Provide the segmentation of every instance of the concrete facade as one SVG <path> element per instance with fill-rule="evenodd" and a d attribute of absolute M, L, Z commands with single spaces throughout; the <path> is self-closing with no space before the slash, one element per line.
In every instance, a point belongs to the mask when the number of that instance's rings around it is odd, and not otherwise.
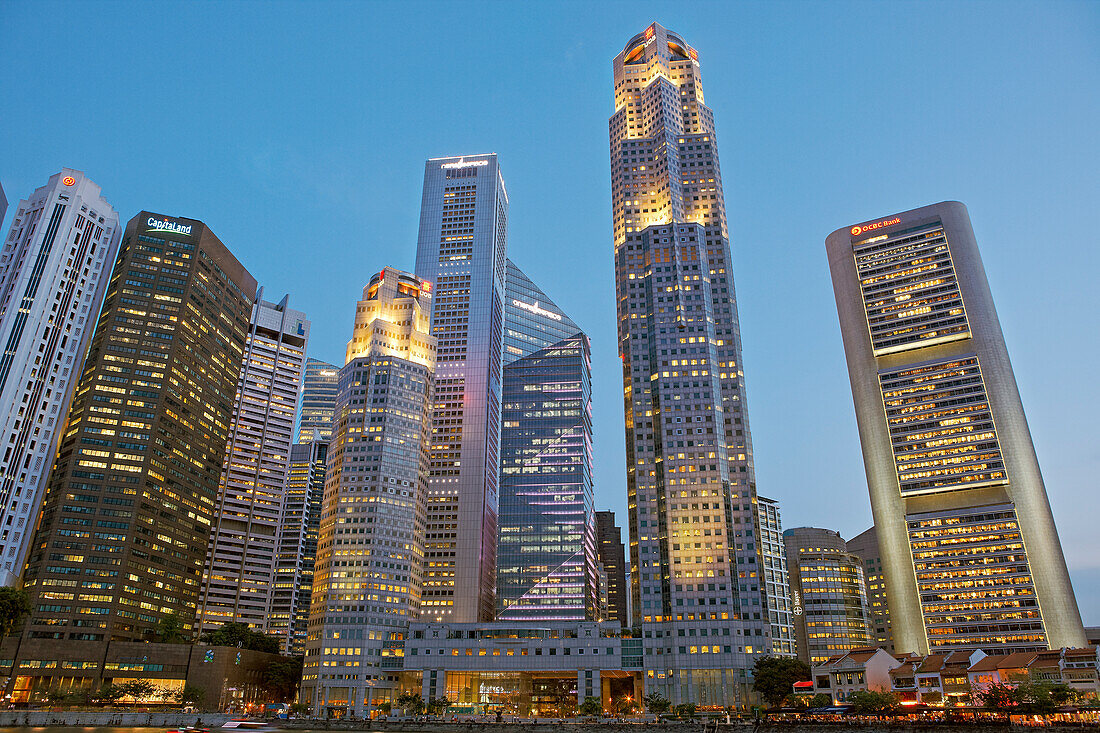
<path fill-rule="evenodd" d="M 889 602 L 895 648 L 924 652 L 971 648 L 997 653 L 1084 645 L 1084 631 L 993 300 L 966 207 L 959 202 L 944 202 L 836 230 L 826 242 Z M 971 606 L 975 584 L 982 585 L 981 604 Z"/>

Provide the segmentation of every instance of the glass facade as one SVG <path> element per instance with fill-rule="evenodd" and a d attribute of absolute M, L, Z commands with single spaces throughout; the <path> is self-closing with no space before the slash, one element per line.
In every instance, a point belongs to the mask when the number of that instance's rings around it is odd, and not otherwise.
<path fill-rule="evenodd" d="M 795 622 L 799 658 L 811 665 L 817 665 L 837 654 L 841 654 L 851 649 L 869 646 L 872 642 L 871 619 L 861 558 L 847 551 L 846 543 L 836 531 L 809 527 L 786 530 L 783 535 L 791 581 L 792 596 L 796 599 Z"/>
<path fill-rule="evenodd" d="M 495 611 L 498 486 L 500 462 L 500 419 L 508 199 L 495 154 L 433 159 L 426 162 L 415 272 L 435 288 L 431 333 L 439 341 L 429 477 L 427 557 L 429 571 L 423 590 L 423 613 L 438 621 L 474 622 L 491 620 Z"/>
<path fill-rule="evenodd" d="M 990 653 L 1082 646 L 1084 631 L 1027 421 L 968 212 L 960 202 L 942 202 L 833 231 L 826 244 L 876 527 L 874 576 L 880 586 L 879 603 L 889 600 L 889 622 L 874 625 L 878 642 L 892 635 L 894 649 L 923 653 L 976 647 Z M 885 621 L 885 606 L 877 620 Z"/>
<path fill-rule="evenodd" d="M 1001 654 L 1046 648 L 1046 638 L 1038 601 L 1015 510 L 1011 503 L 906 515 L 906 520 L 924 621 L 932 653 L 955 650 L 992 649 Z"/>
<path fill-rule="evenodd" d="M 581 333 L 514 361 L 504 368 L 497 594 L 499 620 L 597 620 L 598 602 L 592 468 L 591 373 L 588 339 Z"/>
<path fill-rule="evenodd" d="M 178 613 L 186 634 L 193 628 L 206 549 L 215 515 L 219 484 L 256 291 L 256 282 L 202 222 L 141 212 L 128 223 L 51 476 L 24 582 L 34 608 L 23 630 L 31 640 L 149 641 L 164 615 Z M 103 656 L 88 644 L 88 655 Z"/>
<path fill-rule="evenodd" d="M 634 620 L 654 642 L 647 656 L 646 687 L 678 703 L 712 706 L 746 704 L 750 696 L 750 672 L 756 656 L 773 652 L 762 550 L 732 260 L 713 114 L 704 101 L 699 54 L 678 35 L 655 23 L 631 39 L 613 62 L 615 111 L 609 119 L 612 206 L 619 352 L 623 365 L 632 604 Z M 691 637 L 701 641 L 697 655 L 682 641 Z"/>
<path fill-rule="evenodd" d="M 410 274 L 388 267 L 372 278 L 357 306 L 352 339 L 348 343 L 345 365 L 340 371 L 333 435 L 328 450 L 304 667 L 300 697 L 320 715 L 371 716 L 394 697 L 399 682 L 400 652 L 408 623 L 420 617 L 425 561 L 427 470 L 436 340 L 430 335 L 431 285 Z"/>
<path fill-rule="evenodd" d="M 779 505 L 776 500 L 760 496 L 758 500 L 761 543 L 764 569 L 763 578 L 766 584 L 769 620 L 771 624 L 772 651 L 774 655 L 791 656 L 796 655 L 796 647 L 788 569 L 783 537 Z"/>
<path fill-rule="evenodd" d="M 303 656 L 306 638 L 327 459 L 328 444 L 319 440 L 306 443 L 297 443 L 292 446 L 278 535 L 278 551 L 271 605 L 268 621 L 268 630 L 285 641 L 284 653 L 296 656 Z"/>
<path fill-rule="evenodd" d="M 261 287 L 253 310 L 221 477 L 215 523 L 211 531 L 202 581 L 198 621 L 198 633 L 235 621 L 263 631 L 268 631 L 278 552 L 278 536 L 285 500 L 285 493 L 296 406 L 310 324 L 302 312 L 288 308 L 288 295 L 278 304 L 264 301 Z"/>
<path fill-rule="evenodd" d="M 606 580 L 606 604 L 605 613 L 607 620 L 615 621 L 622 625 L 629 625 L 630 621 L 627 611 L 627 600 L 625 550 L 622 540 L 621 528 L 616 524 L 614 511 L 596 511 L 596 531 L 599 562 L 603 569 Z"/>
<path fill-rule="evenodd" d="M 305 369 L 302 382 L 301 403 L 301 410 L 298 434 L 298 443 L 305 443 L 314 440 L 316 434 L 322 442 L 331 439 L 331 427 L 337 394 L 339 367 L 311 357 L 306 359 Z"/>
<path fill-rule="evenodd" d="M 582 332 L 581 328 L 567 315 L 509 258 L 507 265 L 505 298 L 504 351 L 503 362 L 505 366 L 518 359 Z"/>

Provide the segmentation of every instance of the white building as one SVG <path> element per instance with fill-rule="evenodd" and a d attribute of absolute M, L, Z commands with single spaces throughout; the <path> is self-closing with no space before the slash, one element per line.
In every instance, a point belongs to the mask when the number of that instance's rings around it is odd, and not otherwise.
<path fill-rule="evenodd" d="M 101 195 L 101 189 L 79 171 L 66 168 L 51 177 L 47 184 L 19 203 L 0 254 L 0 396 L 0 584 L 15 585 L 24 566 L 31 533 L 69 403 L 102 302 L 106 284 L 118 250 L 121 232 L 117 213 Z"/>
<path fill-rule="evenodd" d="M 240 622 L 260 630 L 268 630 L 276 573 L 278 531 L 281 525 L 298 393 L 301 383 L 310 325 L 304 313 L 287 308 L 288 296 L 277 304 L 263 301 L 261 288 L 253 308 L 219 488 L 219 496 L 204 569 L 198 618 L 199 630 L 214 629 L 228 622 Z M 287 633 L 286 625 L 281 625 L 280 632 Z"/>

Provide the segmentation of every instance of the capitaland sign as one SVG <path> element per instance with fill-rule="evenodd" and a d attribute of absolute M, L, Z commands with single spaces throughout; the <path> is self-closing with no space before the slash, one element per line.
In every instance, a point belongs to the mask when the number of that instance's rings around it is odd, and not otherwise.
<path fill-rule="evenodd" d="M 895 225 L 900 223 L 900 217 L 893 217 L 893 218 L 867 224 L 853 226 L 850 231 L 852 236 L 856 236 L 883 228 Z"/>
<path fill-rule="evenodd" d="M 455 169 L 471 167 L 488 166 L 488 160 L 470 161 L 466 161 L 463 159 L 458 160 L 460 161 L 441 164 L 441 169 Z"/>
<path fill-rule="evenodd" d="M 517 307 L 533 314 L 549 318 L 558 321 L 562 321 L 562 315 L 551 312 L 540 307 L 538 300 L 533 304 L 529 304 L 513 298 L 512 304 Z"/>
<path fill-rule="evenodd" d="M 159 219 L 155 217 L 149 217 L 147 221 L 147 232 L 162 233 L 170 233 L 180 235 L 190 235 L 192 230 L 193 225 L 184 225 L 178 222 L 167 219 Z"/>

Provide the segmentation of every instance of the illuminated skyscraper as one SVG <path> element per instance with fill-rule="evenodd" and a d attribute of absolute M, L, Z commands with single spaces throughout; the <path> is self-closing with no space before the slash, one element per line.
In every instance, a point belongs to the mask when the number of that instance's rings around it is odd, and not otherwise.
<path fill-rule="evenodd" d="M 303 656 L 306 640 L 326 467 L 328 443 L 316 440 L 305 443 L 297 443 L 292 446 L 278 534 L 275 579 L 266 631 L 285 641 L 284 652 L 294 656 Z"/>
<path fill-rule="evenodd" d="M 512 621 L 565 620 L 598 620 L 598 579 L 593 498 L 592 457 L 591 372 L 588 338 L 581 332 L 512 362 L 504 368 L 500 498 L 500 543 L 498 549 L 498 619 Z"/>
<path fill-rule="evenodd" d="M 92 684 L 105 654 L 102 644 L 71 645 L 71 641 L 107 642 L 150 640 L 163 617 L 177 613 L 187 633 L 193 628 L 207 546 L 211 530 L 257 283 L 202 221 L 168 217 L 143 211 L 128 223 L 53 468 L 23 580 L 33 608 L 26 624 L 20 654 L 25 659 L 68 659 L 55 673 L 73 685 Z M 25 676 L 15 670 L 17 700 L 28 691 L 19 687 Z"/>
<path fill-rule="evenodd" d="M 966 207 L 959 202 L 944 202 L 836 230 L 826 241 L 888 597 L 895 649 L 924 653 L 976 648 L 999 653 L 1085 645 L 1083 628 L 1009 358 Z"/>
<path fill-rule="evenodd" d="M 871 618 L 861 558 L 848 551 L 845 543 L 837 531 L 810 527 L 787 529 L 783 535 L 792 596 L 798 600 L 795 625 L 798 657 L 808 664 L 817 665 L 832 656 L 854 648 L 865 647 L 872 643 Z"/>
<path fill-rule="evenodd" d="M 234 621 L 262 631 L 268 630 L 276 570 L 278 536 L 284 507 L 289 457 L 293 434 L 295 409 L 301 382 L 310 325 L 303 312 L 288 308 L 288 295 L 278 304 L 262 300 L 262 287 L 253 309 L 219 489 L 215 522 L 209 539 L 198 618 L 200 632 Z"/>
<path fill-rule="evenodd" d="M 779 503 L 775 500 L 758 495 L 760 539 L 764 582 L 766 586 L 769 621 L 771 625 L 772 651 L 774 655 L 793 656 L 797 653 L 789 571 L 785 549 Z"/>
<path fill-rule="evenodd" d="M 704 102 L 697 51 L 676 34 L 655 23 L 631 39 L 613 62 L 615 111 L 609 120 L 619 349 L 623 370 L 633 615 L 658 653 L 646 654 L 646 686 L 675 702 L 718 707 L 748 703 L 754 657 L 773 652 L 741 354 L 733 271 L 713 115 Z"/>
<path fill-rule="evenodd" d="M 18 205 L 0 255 L 0 342 L 4 347 L 0 365 L 0 584 L 14 586 L 23 570 L 35 521 L 66 414 L 118 249 L 121 232 L 117 213 L 100 194 L 100 188 L 77 170 L 65 168 Z M 7 203 L 0 191 L 0 223 Z"/>
<path fill-rule="evenodd" d="M 321 715 L 368 715 L 396 697 L 401 666 L 398 657 L 409 622 L 420 618 L 426 521 L 425 504 L 432 398 L 432 373 L 435 361 L 435 338 L 430 335 L 431 285 L 416 276 L 388 267 L 372 278 L 357 306 L 353 336 L 348 345 L 345 366 L 339 371 L 339 390 L 328 459 L 300 699 Z M 439 570 L 429 565 L 427 578 Z"/>
<path fill-rule="evenodd" d="M 620 527 L 616 525 L 614 511 L 596 511 L 598 558 L 606 576 L 607 620 L 616 621 L 621 625 L 629 625 L 630 621 L 627 611 L 627 591 L 625 579 L 626 562 Z"/>
<path fill-rule="evenodd" d="M 889 652 L 894 653 L 893 639 L 882 558 L 875 529 L 872 527 L 846 542 L 848 551 L 859 556 L 862 560 L 867 591 L 868 603 L 871 616 L 873 643 Z"/>
<path fill-rule="evenodd" d="M 423 590 L 423 612 L 425 621 L 472 622 L 492 620 L 495 610 L 498 486 L 500 463 L 500 419 L 508 198 L 495 154 L 432 159 L 426 162 L 415 274 L 436 287 L 431 333 L 438 339 L 435 403 L 432 432 L 426 552 L 429 571 Z"/>
<path fill-rule="evenodd" d="M 301 393 L 301 414 L 299 424 L 298 443 L 306 443 L 318 438 L 323 441 L 328 441 L 331 437 L 331 426 L 338 388 L 337 379 L 339 367 L 309 356 L 306 360 Z"/>

